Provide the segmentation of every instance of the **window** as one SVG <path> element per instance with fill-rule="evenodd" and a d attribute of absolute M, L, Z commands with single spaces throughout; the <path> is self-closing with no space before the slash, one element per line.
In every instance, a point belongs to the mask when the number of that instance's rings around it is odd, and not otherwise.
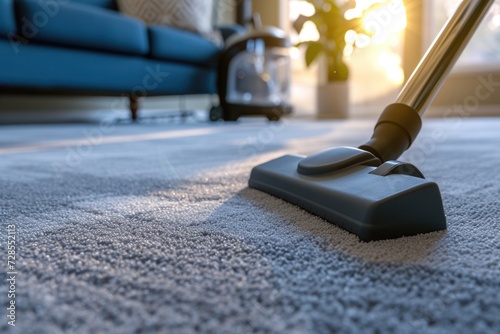
<path fill-rule="evenodd" d="M 497 67 L 500 62 L 500 1 L 497 1 L 493 6 L 478 29 L 470 43 L 464 51 L 456 66 L 458 70 L 473 66 L 483 66 Z M 453 14 L 455 10 L 461 2 L 461 0 L 427 0 L 427 9 L 429 25 L 429 29 L 425 45 L 429 46 L 433 39 L 439 32 L 446 22 Z"/>
<path fill-rule="evenodd" d="M 494 82 L 500 82 L 500 1 L 497 0 L 493 5 L 464 51 L 430 108 L 428 114 L 440 117 L 453 106 L 463 104 L 464 98 L 473 94 L 480 82 L 481 77 L 488 78 Z M 423 2 L 424 7 L 421 31 L 423 36 L 423 52 L 430 45 L 448 19 L 454 12 L 462 0 L 418 0 Z M 500 116 L 500 110 L 500 91 L 493 93 L 489 99 L 481 101 L 479 108 L 471 116 Z"/>
<path fill-rule="evenodd" d="M 348 57 L 351 73 L 351 100 L 353 105 L 352 116 L 380 114 L 382 108 L 396 99 L 401 89 L 402 82 L 410 76 L 411 72 L 448 19 L 462 0 L 394 0 L 393 3 L 401 3 L 400 8 L 406 8 L 407 18 L 404 11 L 391 16 L 391 11 L 379 12 L 375 18 L 384 23 L 384 34 L 373 40 L 369 46 L 355 49 Z M 481 76 L 493 76 L 493 81 L 500 82 L 500 0 L 497 0 L 461 57 L 428 111 L 427 115 L 439 116 L 449 107 L 462 102 L 463 97 L 473 93 Z M 315 110 L 315 93 L 318 82 L 318 65 L 306 69 L 304 59 L 303 50 L 294 49 L 292 53 L 293 57 L 293 71 L 292 102 L 298 110 L 313 114 Z M 481 103 L 481 110 L 473 115 L 500 115 L 500 91 Z M 290 19 L 292 23 L 299 14 L 311 14 L 311 5 L 305 0 L 290 0 Z M 306 28 L 301 36 L 294 36 L 294 42 L 306 38 L 314 39 L 318 37 L 313 24 Z M 403 75 L 402 67 L 405 71 Z"/>

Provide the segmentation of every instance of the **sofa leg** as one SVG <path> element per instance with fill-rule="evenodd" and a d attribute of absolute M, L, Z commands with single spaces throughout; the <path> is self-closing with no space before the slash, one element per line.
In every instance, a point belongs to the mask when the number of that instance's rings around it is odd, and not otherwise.
<path fill-rule="evenodd" d="M 134 95 L 129 95 L 129 105 L 131 114 L 131 118 L 133 121 L 137 121 L 138 116 L 138 112 L 139 106 L 138 97 Z"/>

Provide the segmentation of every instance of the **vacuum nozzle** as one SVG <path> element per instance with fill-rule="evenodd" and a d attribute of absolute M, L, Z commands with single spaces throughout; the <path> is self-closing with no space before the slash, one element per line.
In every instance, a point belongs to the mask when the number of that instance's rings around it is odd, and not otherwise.
<path fill-rule="evenodd" d="M 419 170 L 411 164 L 395 160 L 411 145 L 420 130 L 422 123 L 420 116 L 410 107 L 404 104 L 392 104 L 385 109 L 378 121 L 371 139 L 359 148 L 341 147 L 327 149 L 306 157 L 290 155 L 284 156 L 253 168 L 249 182 L 249 186 L 266 192 L 299 206 L 357 235 L 361 240 L 369 241 L 407 236 L 445 229 L 446 223 L 440 192 L 436 183 L 427 181 Z"/>
<path fill-rule="evenodd" d="M 446 223 L 439 189 L 436 183 L 425 180 L 421 172 L 413 165 L 396 161 L 382 163 L 370 153 L 354 148 L 342 147 L 324 151 L 309 157 L 286 155 L 253 168 L 249 182 L 249 186 L 281 198 L 323 218 L 355 234 L 363 241 L 386 239 L 412 235 L 445 229 Z M 339 159 L 328 162 L 329 158 Z"/>

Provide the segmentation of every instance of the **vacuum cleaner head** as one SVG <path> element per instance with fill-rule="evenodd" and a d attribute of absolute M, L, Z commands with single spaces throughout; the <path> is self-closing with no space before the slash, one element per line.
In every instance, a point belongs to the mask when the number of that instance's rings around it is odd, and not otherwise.
<path fill-rule="evenodd" d="M 286 155 L 253 168 L 249 182 L 250 187 L 258 189 L 283 199 L 315 214 L 357 235 L 361 240 L 367 241 L 400 237 L 446 229 L 446 221 L 439 191 L 437 184 L 425 180 L 419 170 L 410 164 L 395 161 L 391 161 L 381 164 L 380 160 L 370 153 L 359 149 L 342 147 L 327 150 L 308 157 Z"/>
<path fill-rule="evenodd" d="M 396 161 L 403 152 L 408 149 L 420 131 L 422 121 L 420 116 L 431 102 L 449 72 L 489 9 L 495 1 L 463 0 L 420 63 L 404 87 L 396 103 L 389 105 L 380 116 L 371 139 L 359 148 L 332 148 L 307 157 L 287 155 L 256 167 L 252 170 L 249 182 L 250 187 L 259 189 L 286 200 L 322 217 L 355 234 L 366 241 L 399 237 L 446 229 L 446 221 L 439 189 L 436 184 L 425 180 L 421 172 L 413 165 Z"/>
<path fill-rule="evenodd" d="M 421 127 L 421 118 L 413 109 L 405 105 L 396 103 L 388 106 L 379 119 L 371 139 L 359 148 L 345 147 L 327 149 L 307 157 L 287 155 L 253 168 L 249 182 L 249 186 L 266 192 L 297 205 L 357 235 L 364 241 L 394 238 L 446 229 L 446 222 L 439 189 L 436 183 L 427 181 L 419 170 L 413 165 L 394 160 L 411 145 Z"/>

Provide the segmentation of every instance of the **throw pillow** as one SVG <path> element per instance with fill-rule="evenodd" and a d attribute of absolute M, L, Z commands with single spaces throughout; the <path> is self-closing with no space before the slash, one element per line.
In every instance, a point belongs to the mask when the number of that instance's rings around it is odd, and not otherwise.
<path fill-rule="evenodd" d="M 202 35 L 208 38 L 217 44 L 221 44 L 222 40 L 220 34 L 212 29 L 212 22 L 213 0 L 117 0 L 119 11 L 125 14 L 139 19 L 148 25 L 165 25 L 194 32 Z"/>

